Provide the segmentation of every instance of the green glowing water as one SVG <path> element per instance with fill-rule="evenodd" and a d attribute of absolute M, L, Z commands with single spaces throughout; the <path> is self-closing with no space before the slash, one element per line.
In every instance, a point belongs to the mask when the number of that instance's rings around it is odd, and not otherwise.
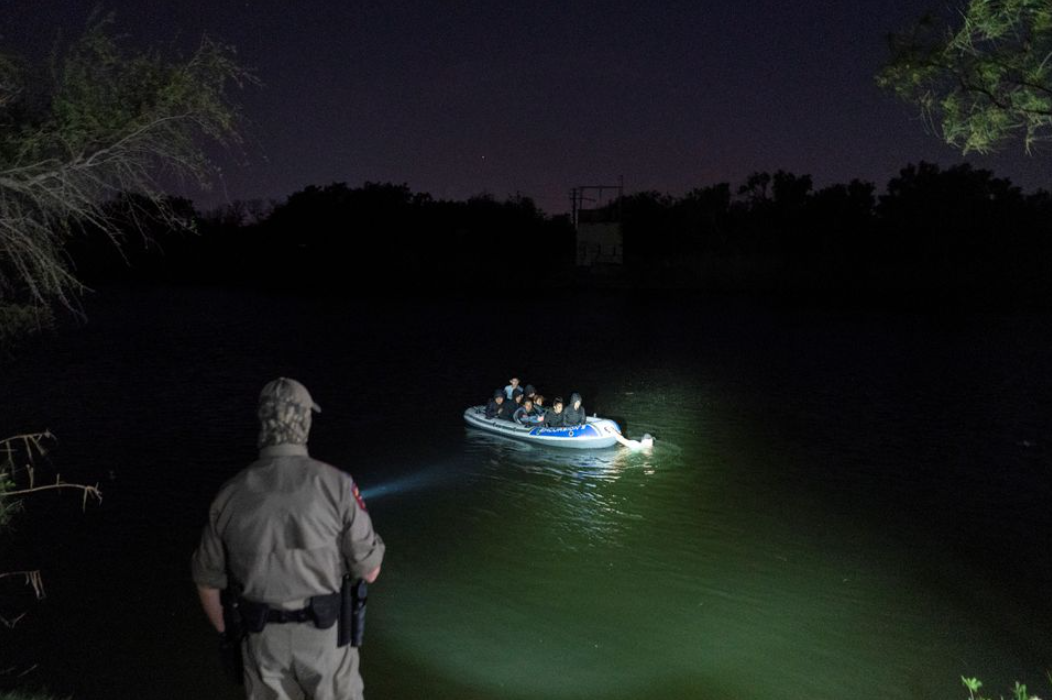
<path fill-rule="evenodd" d="M 385 696 L 409 697 L 427 687 L 432 697 L 528 698 L 599 698 L 954 697 L 960 674 L 1031 674 L 1039 642 L 1037 625 L 983 569 L 994 564 L 953 553 L 954 543 L 917 520 L 917 512 L 896 513 L 898 483 L 885 494 L 872 493 L 880 474 L 823 475 L 817 487 L 806 481 L 813 465 L 797 465 L 760 420 L 745 426 L 711 393 L 697 405 L 676 386 L 655 386 L 608 399 L 612 413 L 650 418 L 634 426 L 663 436 L 651 455 L 616 450 L 591 456 L 562 455 L 470 433 L 447 449 L 463 452 L 445 485 L 376 499 L 376 513 L 409 512 L 405 524 L 396 515 L 392 535 L 407 546 L 387 578 L 377 612 L 377 635 L 397 660 L 371 682 Z M 851 469 L 831 455 L 820 471 Z"/>
<path fill-rule="evenodd" d="M 351 303 L 187 290 L 102 298 L 88 327 L 16 362 L 5 380 L 4 425 L 45 423 L 64 439 L 53 457 L 67 478 L 104 474 L 105 503 L 85 514 L 65 503 L 44 503 L 23 523 L 52 535 L 47 546 L 28 547 L 51 572 L 50 596 L 20 640 L 54 687 L 79 697 L 237 697 L 212 660 L 213 642 L 188 584 L 188 557 L 217 485 L 252 458 L 252 399 L 264 381 L 279 373 L 303 379 L 325 411 L 315 422 L 311 451 L 355 474 L 390 550 L 379 582 L 372 588 L 363 673 L 372 700 L 422 698 L 533 699 L 964 698 L 958 676 L 976 674 L 1001 693 L 1017 677 L 1041 694 L 1043 670 L 1052 664 L 1049 481 L 1052 333 L 1045 317 L 938 317 L 786 311 L 734 303 L 579 297 L 561 311 L 455 299 L 421 304 Z M 622 421 L 629 436 L 656 435 L 654 451 L 558 452 L 478 433 L 461 424 L 462 409 L 481 401 L 514 372 L 550 397 L 582 391 L 587 409 Z"/>

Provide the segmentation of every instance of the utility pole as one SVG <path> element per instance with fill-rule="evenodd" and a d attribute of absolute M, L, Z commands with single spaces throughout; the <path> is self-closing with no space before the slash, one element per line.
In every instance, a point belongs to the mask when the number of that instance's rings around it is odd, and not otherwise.
<path fill-rule="evenodd" d="M 579 185 L 570 189 L 571 209 L 571 222 L 575 234 L 577 267 L 600 267 L 621 266 L 623 257 L 623 242 L 621 225 L 624 190 L 624 177 L 619 175 L 618 184 Z M 604 199 L 604 194 L 612 191 L 617 193 L 616 207 L 608 209 L 604 216 L 594 216 L 582 217 L 582 212 L 592 208 L 585 205 L 597 203 L 597 208 L 608 206 L 609 198 Z"/>
<path fill-rule="evenodd" d="M 578 225 L 578 216 L 580 211 L 585 208 L 585 202 L 602 202 L 604 190 L 617 192 L 618 216 L 619 221 L 624 191 L 624 178 L 622 174 L 617 185 L 581 185 L 570 189 L 571 208 L 571 222 L 575 229 Z M 594 197 L 590 197 L 588 193 L 594 193 Z"/>

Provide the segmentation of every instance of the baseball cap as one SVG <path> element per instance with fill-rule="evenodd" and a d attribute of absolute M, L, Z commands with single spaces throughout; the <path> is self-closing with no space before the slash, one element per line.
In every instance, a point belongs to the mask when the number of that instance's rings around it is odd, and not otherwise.
<path fill-rule="evenodd" d="M 284 377 L 280 377 L 267 383 L 263 388 L 260 394 L 259 401 L 260 405 L 269 402 L 286 402 L 309 408 L 318 414 L 322 410 L 313 400 L 305 386 L 296 380 Z"/>

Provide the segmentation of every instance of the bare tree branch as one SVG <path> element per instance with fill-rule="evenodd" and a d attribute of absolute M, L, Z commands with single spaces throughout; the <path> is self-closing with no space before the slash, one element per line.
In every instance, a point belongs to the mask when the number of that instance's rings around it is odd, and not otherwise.
<path fill-rule="evenodd" d="M 189 223 L 164 191 L 173 180 L 207 186 L 218 172 L 201 145 L 208 140 L 223 146 L 239 145 L 239 110 L 230 98 L 230 90 L 256 81 L 235 63 L 232 49 L 205 38 L 188 60 L 168 61 L 155 52 L 128 53 L 110 35 L 111 16 L 94 17 L 83 37 L 52 57 L 52 68 L 43 81 L 49 95 L 45 107 L 26 102 L 24 84 L 41 82 L 17 61 L 0 55 L 0 125 L 11 124 L 12 128 L 0 130 L 0 303 L 29 303 L 45 306 L 54 303 L 71 309 L 82 289 L 65 256 L 66 241 L 84 230 L 99 232 L 118 247 L 129 223 L 143 230 L 148 222 L 159 221 L 169 227 L 186 227 Z M 130 222 L 117 218 L 107 204 L 132 192 L 148 205 L 130 208 Z"/>
<path fill-rule="evenodd" d="M 0 573 L 0 579 L 15 577 L 23 577 L 25 585 L 31 586 L 37 599 L 43 599 L 46 595 L 44 590 L 43 581 L 39 570 L 29 570 L 25 571 L 19 571 Z"/>
<path fill-rule="evenodd" d="M 97 485 L 94 486 L 64 482 L 56 477 L 56 483 L 47 485 L 32 487 L 24 489 L 8 491 L 6 493 L 0 494 L 0 498 L 22 495 L 57 489 L 70 489 L 81 490 L 83 493 L 84 508 L 86 508 L 89 497 L 94 499 L 100 504 L 102 500 L 102 495 Z"/>

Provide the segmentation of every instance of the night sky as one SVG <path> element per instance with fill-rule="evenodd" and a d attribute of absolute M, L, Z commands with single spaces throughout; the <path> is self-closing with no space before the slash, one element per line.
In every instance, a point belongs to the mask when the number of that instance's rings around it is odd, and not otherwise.
<path fill-rule="evenodd" d="M 774 0 L 738 0 L 734 2 L 425 2 L 418 0 L 348 1 L 110 0 L 104 7 L 116 12 L 119 30 L 135 45 L 169 41 L 188 49 L 205 33 L 237 47 L 241 61 L 265 84 L 240 95 L 248 121 L 244 154 L 223 158 L 224 182 L 215 193 L 194 195 L 199 204 L 210 205 L 229 199 L 281 198 L 308 185 L 344 181 L 353 186 L 369 181 L 404 183 L 440 198 L 462 199 L 480 193 L 530 196 L 549 214 L 567 211 L 570 186 L 613 183 L 623 175 L 627 191 L 655 190 L 676 195 L 725 180 L 739 185 L 750 172 L 783 169 L 813 176 L 817 187 L 858 178 L 876 182 L 879 191 L 906 163 L 925 159 L 948 167 L 963 158 L 924 129 L 915 109 L 878 90 L 872 77 L 887 54 L 885 33 L 905 27 L 930 7 L 945 12 L 948 4 L 893 0 L 792 3 Z M 64 0 L 0 0 L 0 48 L 40 54 L 61 31 L 75 35 L 96 3 Z M 974 166 L 991 169 L 1028 190 L 1049 186 L 1051 155 L 1026 156 L 1017 141 L 993 157 L 969 157 Z"/>

